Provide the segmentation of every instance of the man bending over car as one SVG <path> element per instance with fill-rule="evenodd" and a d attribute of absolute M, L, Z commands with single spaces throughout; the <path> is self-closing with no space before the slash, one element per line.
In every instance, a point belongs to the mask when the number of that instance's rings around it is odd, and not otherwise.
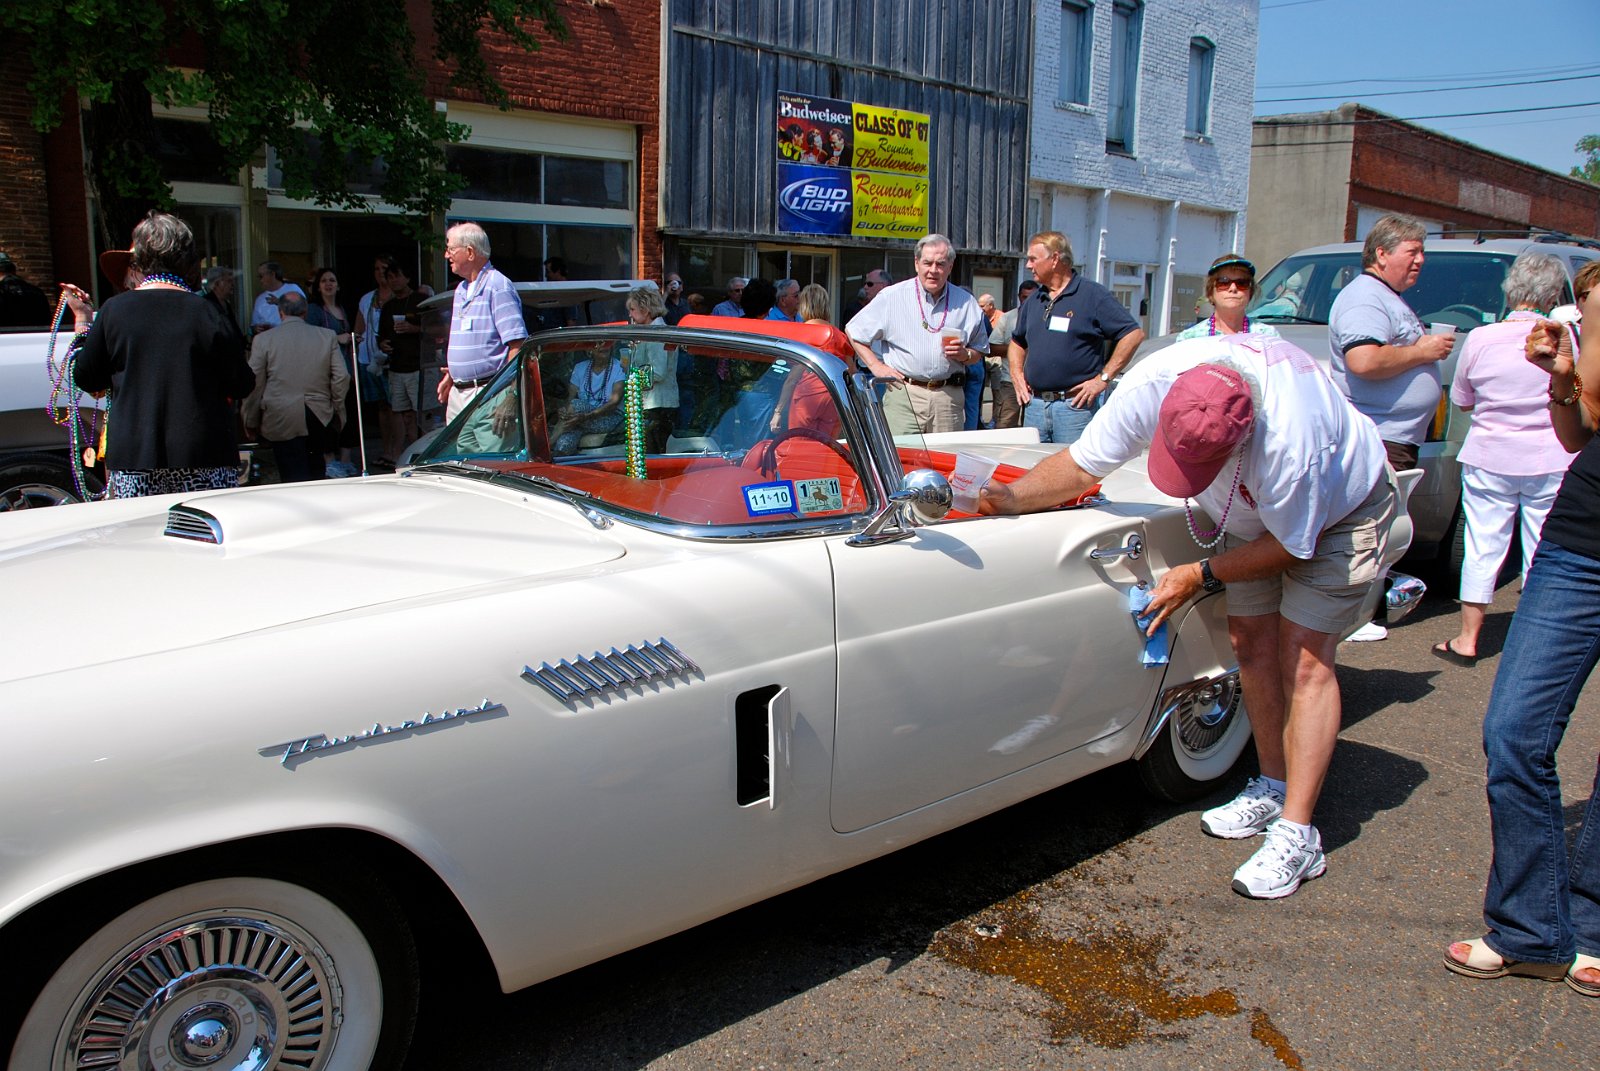
<path fill-rule="evenodd" d="M 1355 410 L 1310 356 L 1280 338 L 1236 335 L 1201 338 L 1172 345 L 1135 365 L 1077 441 L 1010 485 L 991 482 L 983 489 L 983 513 L 1019 513 L 1043 510 L 1073 498 L 1148 448 L 1148 475 L 1154 487 L 1184 502 L 1192 538 L 1215 556 L 1173 568 L 1160 577 L 1148 609 L 1152 631 L 1198 593 L 1227 590 L 1229 630 L 1261 767 L 1237 798 L 1202 815 L 1204 832 L 1230 840 L 1266 835 L 1261 847 L 1234 874 L 1232 889 L 1250 898 L 1282 898 L 1327 869 L 1313 817 L 1340 727 L 1341 700 L 1333 662 L 1341 634 L 1353 625 L 1378 573 L 1398 497 L 1375 426 Z"/>

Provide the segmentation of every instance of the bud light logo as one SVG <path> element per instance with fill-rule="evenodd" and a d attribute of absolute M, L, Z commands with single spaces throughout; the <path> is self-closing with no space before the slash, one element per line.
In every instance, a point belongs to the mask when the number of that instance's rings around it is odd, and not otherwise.
<path fill-rule="evenodd" d="M 778 199 L 779 205 L 779 231 L 792 233 L 849 234 L 852 216 L 852 200 L 849 171 L 815 166 L 780 164 Z"/>

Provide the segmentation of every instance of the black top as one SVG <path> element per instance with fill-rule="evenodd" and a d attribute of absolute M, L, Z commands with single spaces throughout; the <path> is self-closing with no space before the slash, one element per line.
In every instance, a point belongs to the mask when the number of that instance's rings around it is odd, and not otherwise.
<path fill-rule="evenodd" d="M 393 343 L 393 348 L 388 354 L 388 370 L 397 373 L 411 373 L 420 371 L 422 336 L 420 332 L 397 333 L 393 328 L 396 318 L 409 322 L 412 326 L 420 327 L 422 319 L 420 306 L 427 296 L 413 289 L 406 297 L 393 297 L 381 307 L 379 322 L 379 339 Z"/>
<path fill-rule="evenodd" d="M 1541 531 L 1540 541 L 1550 541 L 1567 550 L 1600 560 L 1600 505 L 1600 434 L 1589 441 L 1568 469 L 1559 492 Z"/>
<path fill-rule="evenodd" d="M 42 329 L 49 327 L 53 319 L 50 301 L 40 288 L 16 275 L 8 273 L 0 276 L 0 327 L 33 327 Z"/>
<path fill-rule="evenodd" d="M 84 391 L 112 390 L 108 427 L 107 466 L 118 471 L 228 467 L 238 464 L 236 422 L 229 399 L 244 399 L 254 387 L 254 375 L 246 361 L 242 336 L 230 329 L 214 305 L 192 294 L 160 288 L 122 293 L 107 300 L 97 317 L 75 364 L 74 383 Z"/>
<path fill-rule="evenodd" d="M 1062 292 L 1052 301 L 1043 285 L 1021 304 L 1012 338 L 1027 351 L 1023 373 L 1032 391 L 1065 391 L 1100 374 L 1107 360 L 1106 344 L 1117 342 L 1140 325 L 1108 289 L 1075 273 Z"/>

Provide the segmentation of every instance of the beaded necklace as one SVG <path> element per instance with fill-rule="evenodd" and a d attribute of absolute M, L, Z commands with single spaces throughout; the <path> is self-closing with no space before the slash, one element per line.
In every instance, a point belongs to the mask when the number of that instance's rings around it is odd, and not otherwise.
<path fill-rule="evenodd" d="M 1209 329 L 1208 334 L 1214 336 L 1218 334 L 1216 327 L 1216 316 L 1214 312 L 1209 319 Z M 1248 334 L 1250 331 L 1250 322 L 1247 314 L 1243 319 L 1241 330 L 1236 333 L 1243 334 Z"/>
<path fill-rule="evenodd" d="M 916 289 L 919 313 L 922 328 L 929 333 L 938 333 L 944 326 L 950 310 L 949 293 L 949 285 L 947 284 L 942 295 L 944 303 L 944 311 L 937 326 L 930 326 L 928 319 L 937 305 L 939 299 L 935 299 L 925 314 L 922 310 L 922 303 L 923 289 L 919 284 Z"/>
<path fill-rule="evenodd" d="M 182 290 L 189 293 L 193 292 L 184 279 L 174 274 L 157 272 L 153 272 L 144 276 L 143 280 L 136 289 L 143 290 L 153 284 L 165 284 Z"/>
<path fill-rule="evenodd" d="M 91 501 L 104 496 L 91 493 L 84 478 L 84 470 L 92 467 L 103 455 L 103 440 L 106 419 L 111 405 L 111 395 L 107 391 L 104 409 L 92 407 L 88 427 L 88 446 L 81 441 L 84 424 L 82 417 L 81 393 L 76 389 L 74 374 L 77 357 L 86 334 L 75 334 L 60 364 L 54 359 L 57 340 L 67 307 L 66 297 L 63 291 L 51 327 L 47 351 L 47 371 L 52 387 L 46 411 L 53 423 L 67 431 L 71 453 L 83 464 L 70 466 L 75 489 L 83 501 Z"/>
<path fill-rule="evenodd" d="M 1215 528 L 1202 531 L 1197 527 L 1189 498 L 1185 498 L 1185 508 L 1188 527 L 1191 536 L 1202 549 L 1211 549 L 1222 541 L 1224 527 L 1236 494 L 1239 490 L 1244 454 L 1241 449 L 1227 502 Z"/>
<path fill-rule="evenodd" d="M 608 361 L 602 370 L 598 388 L 596 386 L 596 377 L 592 363 L 590 369 L 586 370 L 586 381 L 583 393 L 591 408 L 597 407 L 609 392 L 609 383 L 612 372 L 612 364 Z"/>

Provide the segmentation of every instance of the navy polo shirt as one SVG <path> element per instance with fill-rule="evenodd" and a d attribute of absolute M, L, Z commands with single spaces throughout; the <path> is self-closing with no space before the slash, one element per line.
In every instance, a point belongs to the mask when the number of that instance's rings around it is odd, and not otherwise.
<path fill-rule="evenodd" d="M 1028 351 L 1023 370 L 1032 391 L 1065 391 L 1100 374 L 1106 362 L 1105 343 L 1117 341 L 1140 325 L 1108 289 L 1076 273 L 1053 303 L 1042 285 L 1020 308 L 1012 339 Z"/>

